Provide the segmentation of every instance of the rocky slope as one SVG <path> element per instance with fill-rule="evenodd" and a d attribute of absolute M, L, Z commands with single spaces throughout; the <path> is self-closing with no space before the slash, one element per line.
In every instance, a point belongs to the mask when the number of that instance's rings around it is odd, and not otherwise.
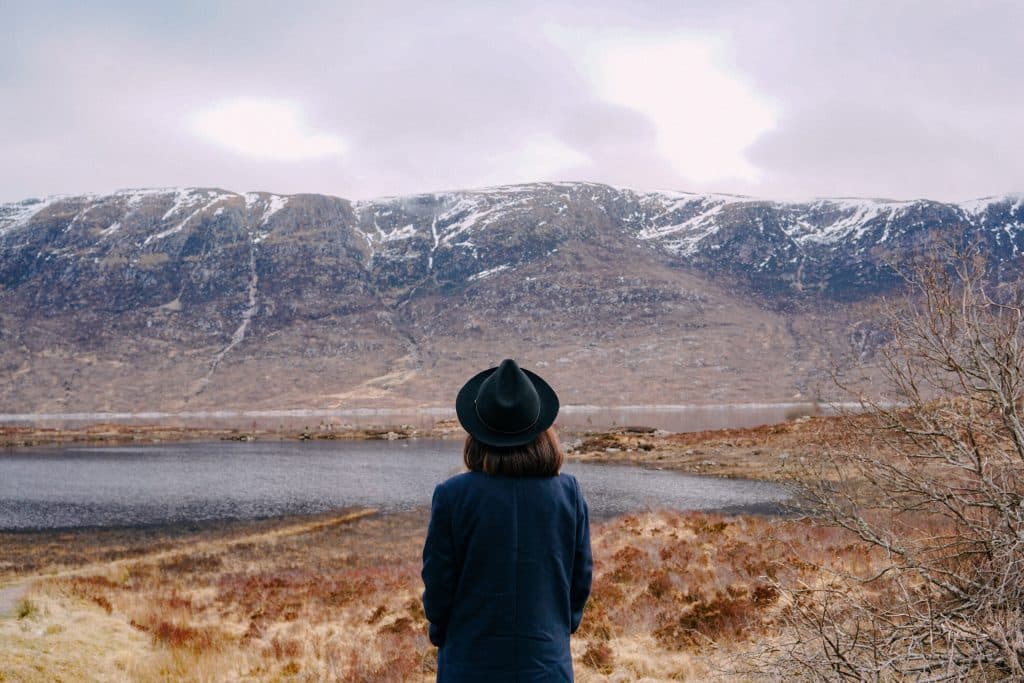
<path fill-rule="evenodd" d="M 958 204 L 849 199 L 780 204 L 736 196 L 634 191 L 587 183 L 547 183 L 354 202 L 322 195 L 241 194 L 215 189 L 130 190 L 103 196 L 55 197 L 0 206 L 0 412 L 447 404 L 463 377 L 509 354 L 552 378 L 568 403 L 662 403 L 779 400 L 815 394 L 832 354 L 851 364 L 869 360 L 876 337 L 870 323 L 875 297 L 898 284 L 891 265 L 945 237 L 982 242 L 1008 276 L 1016 275 L 1024 242 L 1024 197 L 1007 196 Z"/>

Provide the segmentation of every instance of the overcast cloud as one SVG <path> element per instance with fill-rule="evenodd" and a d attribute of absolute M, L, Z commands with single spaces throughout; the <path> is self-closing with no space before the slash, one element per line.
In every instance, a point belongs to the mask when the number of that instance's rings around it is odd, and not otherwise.
<path fill-rule="evenodd" d="M 631 187 L 731 192 L 770 197 L 846 196 L 925 197 L 952 200 L 1024 190 L 1020 36 L 1024 26 L 1024 2 L 752 2 L 663 3 L 596 2 L 592 3 L 373 2 L 360 4 L 291 2 L 70 3 L 9 0 L 0 5 L 0 202 L 58 193 L 105 192 L 124 187 L 215 186 L 238 191 L 320 192 L 355 198 L 542 180 L 590 180 Z"/>

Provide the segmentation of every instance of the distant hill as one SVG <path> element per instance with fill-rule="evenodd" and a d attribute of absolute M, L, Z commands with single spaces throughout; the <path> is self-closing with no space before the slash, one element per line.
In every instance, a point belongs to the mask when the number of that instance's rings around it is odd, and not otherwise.
<path fill-rule="evenodd" d="M 1005 196 L 954 204 L 922 200 L 824 199 L 796 204 L 736 196 L 636 191 L 589 183 L 542 183 L 354 202 L 332 196 L 238 193 L 206 188 L 155 189 L 0 203 L 0 412 L 300 407 L 448 405 L 463 378 L 509 355 L 549 377 L 567 404 L 702 403 L 810 399 L 825 386 L 831 356 L 847 366 L 868 362 L 881 337 L 872 321 L 877 295 L 895 291 L 900 281 L 889 264 L 913 257 L 938 237 L 969 238 L 982 244 L 1007 277 L 1018 276 L 1024 247 L 1024 196 Z"/>

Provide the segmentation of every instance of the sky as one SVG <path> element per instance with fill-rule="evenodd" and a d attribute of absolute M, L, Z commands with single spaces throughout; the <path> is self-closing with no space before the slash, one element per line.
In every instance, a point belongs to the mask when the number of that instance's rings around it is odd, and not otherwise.
<path fill-rule="evenodd" d="M 238 191 L 318 192 L 356 199 L 549 180 L 595 181 L 633 188 L 735 193 L 777 199 L 842 196 L 959 200 L 1024 190 L 1024 88 L 1020 88 L 1024 3 L 1013 1 L 703 1 L 471 2 L 385 0 L 357 3 L 191 1 L 168 2 L 0 0 L 0 201 L 141 187 L 202 186 Z"/>

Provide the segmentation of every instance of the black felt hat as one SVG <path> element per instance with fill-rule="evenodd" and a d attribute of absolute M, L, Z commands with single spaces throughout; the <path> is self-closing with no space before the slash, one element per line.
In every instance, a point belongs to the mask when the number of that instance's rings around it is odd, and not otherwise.
<path fill-rule="evenodd" d="M 456 399 L 456 409 L 459 420 L 466 431 L 483 444 L 499 447 L 521 446 L 529 443 L 553 424 L 559 408 L 558 398 L 553 389 L 539 376 L 518 366 L 514 360 L 506 359 L 498 366 L 479 373 L 470 379 L 459 392 Z"/>

